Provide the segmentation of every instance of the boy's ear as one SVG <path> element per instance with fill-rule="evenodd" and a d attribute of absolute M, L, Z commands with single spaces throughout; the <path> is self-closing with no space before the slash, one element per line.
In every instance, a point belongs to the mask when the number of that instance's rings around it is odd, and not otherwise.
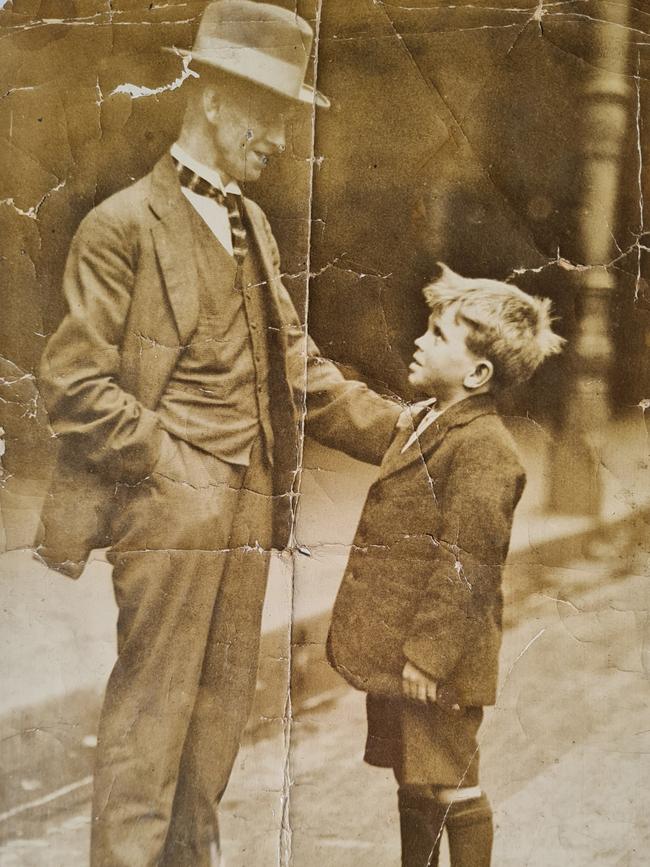
<path fill-rule="evenodd" d="M 467 288 L 467 279 L 458 274 L 442 262 L 437 262 L 436 265 L 440 270 L 440 274 L 435 277 L 435 283 L 457 291 L 462 291 Z"/>
<path fill-rule="evenodd" d="M 487 359 L 482 359 L 476 363 L 472 371 L 467 374 L 463 382 L 464 387 L 470 391 L 474 391 L 489 384 L 494 375 L 494 367 L 491 361 Z"/>

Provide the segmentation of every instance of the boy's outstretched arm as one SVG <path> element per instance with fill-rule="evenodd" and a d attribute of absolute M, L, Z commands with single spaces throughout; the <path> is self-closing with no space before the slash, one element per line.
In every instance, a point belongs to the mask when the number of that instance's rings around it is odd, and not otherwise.
<path fill-rule="evenodd" d="M 487 441 L 474 438 L 459 444 L 446 480 L 441 504 L 442 525 L 435 541 L 435 554 L 423 566 L 426 589 L 403 647 L 407 660 L 438 683 L 448 678 L 479 630 L 490 607 L 500 600 L 501 570 L 507 556 L 514 510 L 523 490 L 526 477 L 513 451 L 497 439 Z"/>

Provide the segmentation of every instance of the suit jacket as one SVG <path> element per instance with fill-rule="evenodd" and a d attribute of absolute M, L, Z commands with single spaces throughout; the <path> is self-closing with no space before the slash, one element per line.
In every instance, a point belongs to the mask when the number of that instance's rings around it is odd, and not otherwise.
<path fill-rule="evenodd" d="M 155 470 L 164 433 L 155 410 L 179 357 L 197 326 L 201 286 L 193 253 L 189 208 L 170 157 L 165 155 L 149 175 L 101 203 L 82 222 L 72 242 L 64 276 L 67 314 L 45 349 L 40 372 L 40 386 L 60 448 L 59 463 L 42 513 L 42 528 L 37 551 L 49 565 L 77 578 L 91 549 L 110 543 L 110 515 L 117 483 L 135 484 Z M 268 280 L 257 289 L 268 327 L 271 401 L 275 434 L 274 485 L 276 496 L 276 545 L 286 545 L 295 506 L 295 483 L 305 403 L 307 407 L 307 431 L 325 443 L 366 461 L 379 463 L 389 442 L 400 408 L 370 391 L 363 384 L 346 380 L 334 364 L 320 357 L 281 281 L 278 249 L 264 213 L 250 199 L 244 199 L 245 218 Z"/>
<path fill-rule="evenodd" d="M 469 397 L 443 413 L 403 455 L 400 451 L 410 432 L 398 433 L 384 458 L 378 479 L 369 492 L 334 609 L 328 644 L 330 662 L 354 686 L 370 693 L 388 696 L 401 695 L 401 672 L 407 659 L 439 683 L 441 700 L 466 706 L 491 704 L 495 702 L 502 623 L 501 575 L 509 545 L 513 513 L 526 479 L 510 436 L 496 412 L 491 396 Z"/>

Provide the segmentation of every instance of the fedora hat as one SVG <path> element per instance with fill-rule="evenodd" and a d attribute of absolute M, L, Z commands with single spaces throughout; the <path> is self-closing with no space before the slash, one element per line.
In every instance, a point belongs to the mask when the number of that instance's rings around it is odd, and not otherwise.
<path fill-rule="evenodd" d="M 304 82 L 313 39 L 313 31 L 309 24 L 296 14 L 275 5 L 247 0 L 216 0 L 206 7 L 199 26 L 193 48 L 188 50 L 171 47 L 166 49 L 199 63 L 216 68 L 253 82 L 293 100 L 328 107 L 330 103 L 325 96 Z"/>

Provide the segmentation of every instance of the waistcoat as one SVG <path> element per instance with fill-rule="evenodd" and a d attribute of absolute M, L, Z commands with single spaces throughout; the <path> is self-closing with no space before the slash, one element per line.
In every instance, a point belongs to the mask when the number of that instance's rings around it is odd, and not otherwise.
<path fill-rule="evenodd" d="M 162 425 L 173 435 L 229 463 L 247 466 L 253 442 L 262 435 L 267 457 L 272 463 L 273 435 L 270 416 L 268 377 L 269 368 L 266 313 L 264 299 L 266 283 L 254 244 L 238 270 L 234 259 L 221 245 L 194 209 L 190 209 L 193 226 L 194 252 L 200 284 L 199 317 L 197 327 L 180 358 L 157 408 Z"/>

